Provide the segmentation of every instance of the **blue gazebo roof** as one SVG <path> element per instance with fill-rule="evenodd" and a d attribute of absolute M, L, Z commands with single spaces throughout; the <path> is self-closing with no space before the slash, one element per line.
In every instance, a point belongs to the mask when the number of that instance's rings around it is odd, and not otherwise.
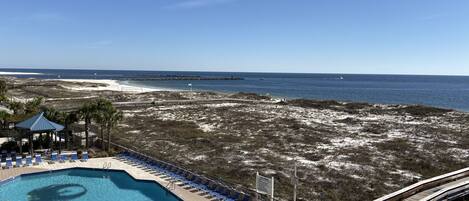
<path fill-rule="evenodd" d="M 37 114 L 34 116 L 15 125 L 17 126 L 14 127 L 18 128 L 28 130 L 32 132 L 36 132 L 55 131 L 60 131 L 64 129 L 64 126 L 58 124 L 50 121 L 46 118 L 44 116 L 44 112 L 40 112 L 42 113 Z"/>

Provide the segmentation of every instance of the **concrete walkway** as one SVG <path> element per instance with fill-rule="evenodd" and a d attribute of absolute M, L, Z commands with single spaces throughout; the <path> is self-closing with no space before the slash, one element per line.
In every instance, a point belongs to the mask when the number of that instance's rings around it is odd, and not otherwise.
<path fill-rule="evenodd" d="M 3 180 L 20 175 L 20 174 L 53 170 L 77 167 L 90 168 L 103 168 L 104 164 L 111 164 L 110 169 L 117 170 L 124 170 L 136 179 L 143 180 L 147 180 L 156 181 L 164 187 L 168 186 L 169 182 L 160 176 L 154 175 L 137 166 L 131 165 L 112 157 L 108 157 L 106 158 L 94 158 L 90 159 L 86 162 L 79 162 L 81 161 L 73 162 L 58 163 L 52 164 L 44 163 L 31 167 L 23 167 L 10 169 L 0 170 L 0 180 Z M 193 192 L 177 185 L 172 185 L 172 188 L 167 189 L 176 195 L 180 198 L 187 201 L 207 201 L 212 199 L 206 197 L 200 192 Z"/>

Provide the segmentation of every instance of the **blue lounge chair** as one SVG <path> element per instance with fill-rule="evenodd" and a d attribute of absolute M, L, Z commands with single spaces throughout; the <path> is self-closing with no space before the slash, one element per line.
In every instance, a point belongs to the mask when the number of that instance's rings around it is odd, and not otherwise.
<path fill-rule="evenodd" d="M 238 192 L 232 189 L 231 188 L 230 193 L 228 197 L 228 201 L 236 201 L 241 199 L 241 194 Z"/>
<path fill-rule="evenodd" d="M 26 161 L 25 165 L 28 166 L 32 166 L 33 165 L 32 162 L 32 158 L 29 154 L 27 157 L 26 155 Z"/>
<path fill-rule="evenodd" d="M 40 154 L 36 154 L 35 157 L 35 161 L 34 165 L 38 165 L 42 163 L 42 161 L 43 163 L 42 158 Z"/>
<path fill-rule="evenodd" d="M 76 162 L 77 159 L 78 161 L 78 157 L 77 152 L 72 152 L 70 162 Z"/>
<path fill-rule="evenodd" d="M 68 156 L 65 154 L 60 154 L 59 162 L 62 163 L 63 163 L 68 160 Z"/>
<path fill-rule="evenodd" d="M 15 152 L 17 151 L 11 151 L 11 156 L 12 158 L 16 158 L 17 153 Z"/>
<path fill-rule="evenodd" d="M 53 163 L 52 164 L 58 161 L 58 157 L 56 152 L 53 152 L 51 155 L 51 162 L 49 163 Z"/>
<path fill-rule="evenodd" d="M 82 153 L 82 157 L 80 158 L 83 158 L 79 161 L 84 162 L 85 162 L 89 159 L 88 152 L 86 152 L 86 151 Z"/>
<path fill-rule="evenodd" d="M 11 157 L 7 157 L 6 160 L 6 168 L 9 168 L 7 169 L 12 168 L 13 168 L 12 159 Z"/>
<path fill-rule="evenodd" d="M 242 200 L 243 201 L 251 201 L 252 200 L 250 196 L 246 194 L 244 194 Z"/>
<path fill-rule="evenodd" d="M 7 151 L 5 150 L 1 150 L 1 162 L 5 162 L 6 160 L 7 155 Z"/>
<path fill-rule="evenodd" d="M 15 167 L 22 167 L 23 166 L 22 157 L 21 156 L 17 156 L 16 159 L 16 163 Z"/>
<path fill-rule="evenodd" d="M 218 200 L 224 200 L 225 198 L 225 197 L 216 191 L 219 187 L 219 185 L 218 184 L 213 182 L 214 181 L 209 181 L 207 185 L 206 184 L 207 189 L 206 189 L 209 194 L 214 197 Z"/>

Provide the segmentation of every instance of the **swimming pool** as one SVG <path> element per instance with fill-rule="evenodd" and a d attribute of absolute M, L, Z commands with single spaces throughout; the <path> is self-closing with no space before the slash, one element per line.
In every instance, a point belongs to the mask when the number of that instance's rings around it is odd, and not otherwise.
<path fill-rule="evenodd" d="M 97 169 L 77 168 L 68 169 L 55 171 L 44 173 L 29 174 L 20 176 L 10 181 L 0 184 L 0 200 L 3 201 L 182 201 L 180 199 L 157 183 L 152 181 L 146 181 L 136 180 L 125 172 L 115 170 L 105 171 Z"/>

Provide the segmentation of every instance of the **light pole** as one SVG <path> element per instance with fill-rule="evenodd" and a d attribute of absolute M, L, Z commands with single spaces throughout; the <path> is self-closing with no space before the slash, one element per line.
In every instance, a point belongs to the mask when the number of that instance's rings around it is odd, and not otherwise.
<path fill-rule="evenodd" d="M 294 186 L 293 199 L 293 201 L 296 201 L 297 195 L 297 185 L 298 181 L 297 174 L 297 163 L 295 159 L 294 166 L 294 171 L 292 177 L 292 182 Z"/>

